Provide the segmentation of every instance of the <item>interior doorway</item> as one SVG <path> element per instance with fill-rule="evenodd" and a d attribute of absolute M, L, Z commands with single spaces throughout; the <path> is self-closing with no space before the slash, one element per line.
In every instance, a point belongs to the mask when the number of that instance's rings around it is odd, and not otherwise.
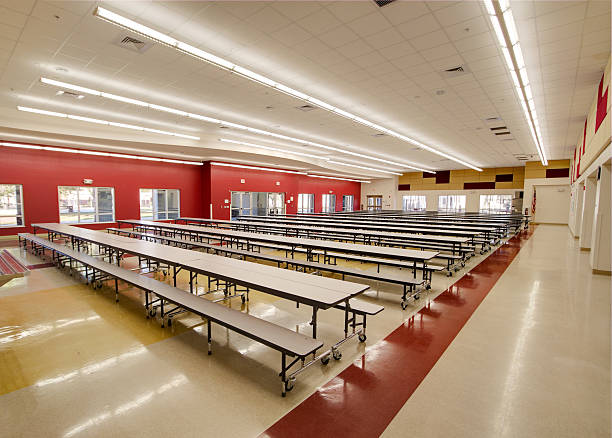
<path fill-rule="evenodd" d="M 231 214 L 231 219 L 241 216 L 264 216 L 285 214 L 285 193 L 261 192 L 231 191 L 231 204 L 230 208 Z"/>
<path fill-rule="evenodd" d="M 367 198 L 367 207 L 368 211 L 381 211 L 382 209 L 382 195 L 368 195 Z"/>

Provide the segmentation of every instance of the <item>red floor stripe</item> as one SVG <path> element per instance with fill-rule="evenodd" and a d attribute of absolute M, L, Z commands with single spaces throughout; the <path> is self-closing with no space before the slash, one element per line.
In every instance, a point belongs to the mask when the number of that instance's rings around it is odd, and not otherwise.
<path fill-rule="evenodd" d="M 507 244 L 500 247 L 433 301 L 372 348 L 364 355 L 265 431 L 261 437 L 348 436 L 353 437 L 375 437 L 381 434 L 410 397 L 498 280 L 532 234 L 531 230 L 510 239 Z"/>
<path fill-rule="evenodd" d="M 42 264 L 27 265 L 27 268 L 31 270 L 38 269 L 46 268 L 55 266 L 54 263 L 40 263 Z"/>

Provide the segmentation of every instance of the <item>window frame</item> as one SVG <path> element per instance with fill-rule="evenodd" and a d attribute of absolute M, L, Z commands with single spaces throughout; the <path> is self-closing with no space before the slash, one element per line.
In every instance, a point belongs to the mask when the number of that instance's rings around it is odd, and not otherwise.
<path fill-rule="evenodd" d="M 181 202 L 180 189 L 173 189 L 165 188 L 161 189 L 155 188 L 139 188 L 139 214 L 141 220 L 173 220 L 180 217 L 181 207 Z M 152 219 L 142 219 L 142 212 L 141 199 L 140 195 L 143 190 L 151 190 L 151 205 Z M 168 216 L 170 212 L 168 208 L 168 203 L 169 199 L 168 192 L 171 191 L 175 191 L 177 195 L 178 203 L 177 201 L 178 209 L 176 218 L 171 218 Z M 163 210 L 155 209 L 156 202 L 154 201 L 160 191 L 165 192 L 165 209 Z M 160 213 L 165 214 L 165 218 L 159 218 Z"/>
<path fill-rule="evenodd" d="M 513 194 L 480 194 L 479 199 L 479 212 L 487 214 L 506 214 L 512 212 L 512 208 Z M 510 206 L 508 210 L 496 209 L 490 209 L 491 202 L 489 202 L 489 208 L 483 208 L 482 203 L 483 199 L 490 199 L 494 197 L 497 198 L 509 198 L 510 202 Z M 497 205 L 502 205 L 503 203 Z"/>
<path fill-rule="evenodd" d="M 342 211 L 345 212 L 353 212 L 354 210 L 354 195 L 341 195 L 343 196 L 342 201 Z M 346 208 L 345 198 L 346 199 L 350 199 L 350 209 Z"/>
<path fill-rule="evenodd" d="M 315 193 L 298 193 L 297 214 L 305 214 L 314 213 L 315 203 Z M 308 205 L 309 203 L 309 208 L 299 207 L 304 204 L 303 199 L 305 198 L 309 200 Z"/>
<path fill-rule="evenodd" d="M 439 195 L 438 198 L 438 207 L 437 211 L 439 212 L 450 213 L 465 213 L 466 209 L 467 200 L 467 196 L 466 195 L 456 194 L 448 194 L 446 195 Z M 463 199 L 463 209 L 448 209 L 448 207 L 446 209 L 442 210 L 440 207 L 440 202 L 443 197 L 450 198 L 448 197 L 453 197 L 459 199 Z M 447 204 L 448 205 L 448 201 Z"/>
<path fill-rule="evenodd" d="M 57 185 L 58 199 L 58 205 L 59 223 L 70 224 L 94 224 L 115 223 L 116 216 L 115 215 L 115 196 L 114 187 L 102 186 L 77 185 L 75 186 L 63 186 Z M 78 210 L 77 214 L 78 220 L 75 222 L 62 222 L 61 204 L 60 191 L 61 188 L 76 189 L 77 191 L 77 202 Z M 81 211 L 78 194 L 81 188 L 94 189 L 94 221 L 88 222 L 83 222 L 80 220 L 81 216 Z M 103 221 L 97 220 L 100 215 L 98 208 L 99 207 L 98 196 L 98 189 L 110 189 L 112 196 L 112 221 Z M 108 214 L 107 212 L 102 214 Z"/>
<path fill-rule="evenodd" d="M 410 211 L 415 212 L 419 212 L 426 211 L 427 209 L 427 196 L 425 195 L 403 195 L 402 200 L 402 207 L 403 211 L 407 212 Z M 419 198 L 419 201 L 424 200 L 422 209 L 407 209 L 407 202 L 408 198 Z M 420 202 L 416 203 L 420 204 Z"/>
<path fill-rule="evenodd" d="M 336 195 L 334 194 L 328 194 L 324 193 L 323 195 L 322 193 L 322 208 L 321 212 L 324 213 L 335 213 L 336 211 Z M 327 196 L 328 201 L 331 201 L 333 198 L 333 206 L 330 207 L 331 202 L 327 202 L 326 204 L 325 200 Z"/>
<path fill-rule="evenodd" d="M 19 199 L 16 205 L 21 207 L 21 214 L 14 215 L 8 216 L 1 216 L 4 217 L 14 217 L 16 220 L 16 225 L 9 224 L 5 225 L 0 223 L 0 228 L 12 228 L 25 227 L 25 214 L 24 203 L 23 188 L 23 184 L 2 183 L 0 186 L 9 186 L 20 187 L 19 194 Z M 21 225 L 18 224 L 19 221 L 18 218 L 21 218 Z"/>

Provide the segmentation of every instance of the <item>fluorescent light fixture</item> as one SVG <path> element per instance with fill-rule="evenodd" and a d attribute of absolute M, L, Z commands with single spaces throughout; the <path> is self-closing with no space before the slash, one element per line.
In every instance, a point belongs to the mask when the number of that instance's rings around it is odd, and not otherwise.
<path fill-rule="evenodd" d="M 219 141 L 229 143 L 248 146 L 258 148 L 279 152 L 314 158 L 326 160 L 327 158 L 323 156 L 314 155 L 314 154 L 298 152 L 267 146 L 250 143 L 241 141 L 231 140 L 232 139 L 219 138 Z"/>
<path fill-rule="evenodd" d="M 329 163 L 334 164 L 362 169 L 367 170 L 385 173 L 396 175 L 402 175 L 402 173 L 395 172 L 379 169 L 368 167 L 352 164 L 340 162 L 332 160 L 328 160 Z"/>
<path fill-rule="evenodd" d="M 516 27 L 510 5 L 509 0 L 484 0 L 484 3 L 497 37 L 507 65 L 512 77 L 512 80 L 516 88 L 519 99 L 540 159 L 543 165 L 547 167 L 548 163 L 542 144 L 542 137 L 534 103 L 533 96 L 527 73 Z"/>
<path fill-rule="evenodd" d="M 211 165 L 225 167 L 243 168 L 248 169 L 267 171 L 271 172 L 284 173 L 295 174 L 306 175 L 306 172 L 293 171 L 289 170 L 270 168 L 266 167 L 250 166 L 230 163 L 212 162 L 211 161 Z"/>
<path fill-rule="evenodd" d="M 148 128 L 140 126 L 120 123 L 80 116 L 76 115 L 54 112 L 21 106 L 17 106 L 17 109 L 21 111 L 56 117 L 65 118 L 86 122 L 117 127 L 159 134 L 197 140 L 201 139 L 199 137 L 166 131 Z"/>
<path fill-rule="evenodd" d="M 361 180 L 345 178 L 329 176 L 308 174 L 308 177 L 318 178 L 329 179 L 346 181 L 364 183 L 370 183 L 370 181 L 365 180 Z"/>
<path fill-rule="evenodd" d="M 76 149 L 35 145 L 0 141 L 0 146 L 25 149 L 30 149 L 50 151 L 80 154 L 87 155 L 104 156 L 118 158 L 143 160 L 165 162 L 179 164 L 198 165 L 203 165 L 203 162 L 188 161 L 154 157 L 140 156 L 125 154 Z"/>
<path fill-rule="evenodd" d="M 366 120 L 346 111 L 287 86 L 279 83 L 267 77 L 240 66 L 210 53 L 192 46 L 146 26 L 101 7 L 97 6 L 93 13 L 96 17 L 154 40 L 216 66 L 240 75 L 246 78 L 318 106 L 322 108 L 365 125 L 380 132 L 385 132 L 394 137 L 415 144 L 415 140 L 370 121 Z M 425 149 L 433 153 L 444 157 L 475 170 L 482 171 L 480 168 L 428 146 Z"/>
<path fill-rule="evenodd" d="M 121 96 L 114 95 L 63 82 L 48 79 L 43 77 L 41 82 L 67 89 L 71 89 L 90 90 L 93 95 L 99 96 L 105 98 L 110 98 L 124 102 L 146 107 L 160 111 L 176 114 L 183 115 L 187 117 L 205 122 L 229 127 L 249 132 L 293 142 L 303 145 L 308 145 L 322 149 L 332 151 L 383 163 L 395 166 L 417 169 L 419 168 L 406 164 L 380 158 L 346 150 L 340 148 L 329 146 L 303 139 L 292 137 L 239 124 L 198 114 L 187 112 L 173 108 L 150 103 Z M 424 144 L 419 147 L 427 148 Z M 466 166 L 471 167 L 466 162 Z"/>
<path fill-rule="evenodd" d="M 50 85 L 56 86 L 62 88 L 67 88 L 87 94 L 95 95 L 99 96 L 100 92 L 92 89 L 75 85 L 68 87 L 65 86 L 66 84 L 62 82 L 47 78 L 41 78 L 41 82 Z"/>

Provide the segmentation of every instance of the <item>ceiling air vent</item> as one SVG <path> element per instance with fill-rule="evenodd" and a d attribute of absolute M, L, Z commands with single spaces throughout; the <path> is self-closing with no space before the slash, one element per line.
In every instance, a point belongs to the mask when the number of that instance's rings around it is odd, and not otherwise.
<path fill-rule="evenodd" d="M 376 133 L 371 135 L 374 137 L 383 137 L 386 135 L 383 133 Z"/>
<path fill-rule="evenodd" d="M 115 40 L 115 44 L 121 47 L 134 52 L 142 53 L 149 49 L 153 45 L 152 41 L 145 39 L 141 39 L 137 37 L 127 34 L 122 34 Z"/>
<path fill-rule="evenodd" d="M 396 0 L 374 0 L 374 1 L 379 7 L 383 7 L 395 1 Z"/>
<path fill-rule="evenodd" d="M 509 131 L 506 131 L 502 132 L 495 132 L 495 135 L 498 136 L 505 135 L 509 135 L 510 133 Z"/>
<path fill-rule="evenodd" d="M 528 161 L 534 158 L 534 155 L 530 154 L 514 154 L 514 156 L 517 160 L 522 161 Z"/>
<path fill-rule="evenodd" d="M 307 104 L 303 105 L 296 108 L 302 111 L 306 111 L 304 112 L 311 111 L 316 109 L 318 108 L 312 105 Z"/>
<path fill-rule="evenodd" d="M 489 129 L 492 131 L 502 130 L 506 130 L 509 129 L 505 126 L 499 126 L 497 127 L 493 127 Z"/>
<path fill-rule="evenodd" d="M 461 65 L 457 66 L 442 70 L 440 73 L 443 77 L 450 78 L 462 76 L 468 74 L 472 73 L 471 72 L 467 66 L 468 65 Z"/>
<path fill-rule="evenodd" d="M 62 98 L 75 99 L 79 100 L 84 98 L 85 96 L 84 95 L 68 91 L 61 90 L 56 93 L 56 95 Z"/>

